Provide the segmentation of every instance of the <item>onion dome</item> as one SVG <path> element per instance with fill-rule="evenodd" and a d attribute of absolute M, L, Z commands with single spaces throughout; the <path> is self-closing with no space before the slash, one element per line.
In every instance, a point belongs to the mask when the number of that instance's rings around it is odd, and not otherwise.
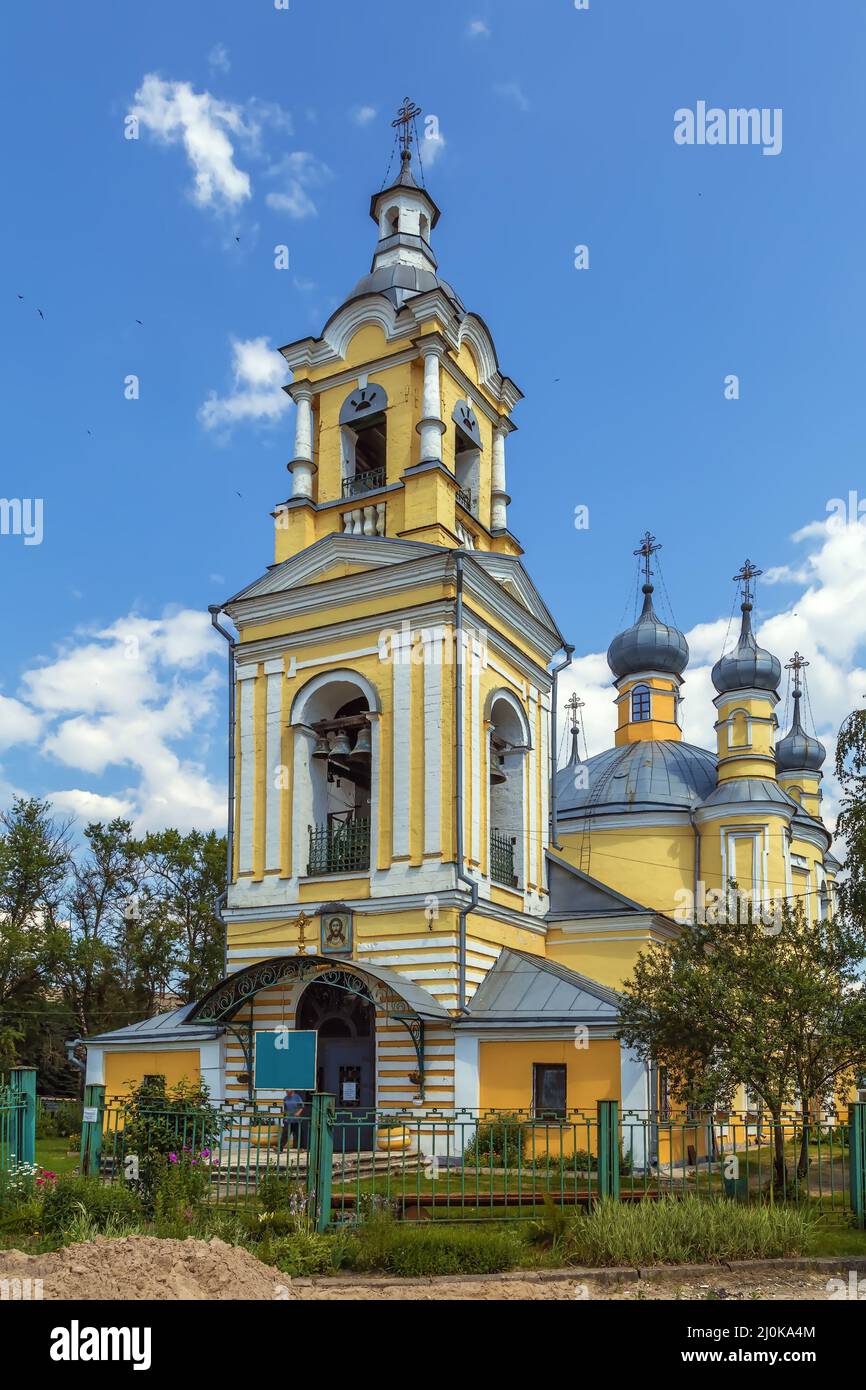
<path fill-rule="evenodd" d="M 647 581 L 643 586 L 644 600 L 642 611 L 636 623 L 613 639 L 607 653 L 608 663 L 616 681 L 630 674 L 654 671 L 681 676 L 689 661 L 689 649 L 685 636 L 680 630 L 661 621 L 655 612 L 652 601 L 653 585 Z"/>
<path fill-rule="evenodd" d="M 775 656 L 758 645 L 751 626 L 752 603 L 745 600 L 741 606 L 742 622 L 739 638 L 733 650 L 719 659 L 712 670 L 712 681 L 719 694 L 751 688 L 776 692 L 781 678 L 781 664 Z"/>
<path fill-rule="evenodd" d="M 826 757 L 826 749 L 820 741 L 807 733 L 802 723 L 800 705 L 802 697 L 801 672 L 808 663 L 797 651 L 787 666 L 795 673 L 792 694 L 793 702 L 793 716 L 790 730 L 776 745 L 776 760 L 777 772 L 819 771 Z"/>

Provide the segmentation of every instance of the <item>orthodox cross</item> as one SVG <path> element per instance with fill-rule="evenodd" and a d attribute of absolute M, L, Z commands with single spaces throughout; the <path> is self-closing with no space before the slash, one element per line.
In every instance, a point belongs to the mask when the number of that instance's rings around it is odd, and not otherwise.
<path fill-rule="evenodd" d="M 804 668 L 810 664 L 797 650 L 794 655 L 788 663 L 786 663 L 785 670 L 793 670 L 793 694 L 795 698 L 799 698 L 801 694 L 801 673 Z"/>
<path fill-rule="evenodd" d="M 312 919 L 302 910 L 295 922 L 299 932 L 297 954 L 303 956 L 306 950 L 305 939 L 306 928 Z"/>
<path fill-rule="evenodd" d="M 401 149 L 401 156 L 411 152 L 412 130 L 417 116 L 421 114 L 421 108 L 411 101 L 409 97 L 404 97 L 403 105 L 398 112 L 396 119 L 391 122 L 392 126 L 398 130 L 398 137 Z"/>
<path fill-rule="evenodd" d="M 735 582 L 743 584 L 743 599 L 744 603 L 750 603 L 752 595 L 751 590 L 751 580 L 762 574 L 762 570 L 754 566 L 751 561 L 747 558 L 740 570 L 733 578 Z"/>
<path fill-rule="evenodd" d="M 651 557 L 654 553 L 662 548 L 660 543 L 656 543 L 656 537 L 646 530 L 639 548 L 632 553 L 643 557 L 645 582 L 648 586 L 651 581 Z"/>
<path fill-rule="evenodd" d="M 564 707 L 571 715 L 571 729 L 572 733 L 576 733 L 579 726 L 579 710 L 583 708 L 585 703 L 574 693 L 566 703 Z"/>

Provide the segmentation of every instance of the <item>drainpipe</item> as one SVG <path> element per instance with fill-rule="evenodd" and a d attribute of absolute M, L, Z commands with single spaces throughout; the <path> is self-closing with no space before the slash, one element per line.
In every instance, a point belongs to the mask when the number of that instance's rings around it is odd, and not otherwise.
<path fill-rule="evenodd" d="M 226 889 L 217 900 L 216 906 L 218 914 L 222 917 L 222 910 L 227 900 L 227 891 L 232 879 L 233 863 L 235 775 L 236 761 L 235 734 L 235 711 L 236 701 L 235 656 L 236 638 L 218 621 L 222 608 L 213 604 L 209 609 L 212 625 L 228 642 L 228 673 L 229 685 L 228 718 L 229 748 L 227 808 L 227 858 Z M 228 974 L 227 927 L 224 933 L 224 977 Z"/>
<path fill-rule="evenodd" d="M 690 811 L 689 816 L 694 836 L 694 864 L 693 887 L 693 926 L 697 921 L 698 894 L 700 878 L 700 864 L 701 854 L 700 833 L 694 817 L 694 811 Z"/>
<path fill-rule="evenodd" d="M 552 670 L 551 739 L 550 764 L 550 847 L 555 850 L 561 849 L 558 840 L 557 799 L 556 788 L 557 762 L 557 718 L 558 696 L 558 675 L 571 664 L 575 647 L 568 644 L 563 644 L 564 659 Z"/>
<path fill-rule="evenodd" d="M 464 740 L 463 719 L 463 594 L 464 558 L 462 554 L 456 553 L 456 609 L 455 632 L 456 654 L 454 700 L 454 711 L 456 738 L 456 812 L 457 816 L 456 839 L 457 883 L 466 885 L 470 891 L 470 902 L 459 913 L 458 974 L 458 1003 L 461 1011 L 466 1013 L 466 960 L 467 916 L 478 904 L 478 883 L 464 872 L 464 782 L 463 759 Z"/>

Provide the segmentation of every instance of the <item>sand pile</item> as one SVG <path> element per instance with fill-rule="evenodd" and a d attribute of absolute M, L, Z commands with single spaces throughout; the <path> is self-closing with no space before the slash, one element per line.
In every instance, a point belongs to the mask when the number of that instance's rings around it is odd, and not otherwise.
<path fill-rule="evenodd" d="M 16 1250 L 0 1251 L 0 1279 L 42 1279 L 44 1299 L 111 1300 L 276 1300 L 291 1297 L 291 1279 L 259 1261 L 247 1251 L 214 1238 L 209 1241 L 165 1239 L 142 1236 L 133 1236 L 121 1239 L 98 1238 L 51 1253 L 31 1256 Z"/>

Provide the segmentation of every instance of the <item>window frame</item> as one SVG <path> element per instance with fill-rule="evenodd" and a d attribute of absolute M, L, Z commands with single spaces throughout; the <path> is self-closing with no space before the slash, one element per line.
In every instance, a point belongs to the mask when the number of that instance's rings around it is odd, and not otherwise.
<path fill-rule="evenodd" d="M 568 1109 L 568 1068 L 567 1063 L 551 1062 L 532 1062 L 532 1114 L 534 1119 L 562 1120 L 567 1117 Z M 562 1073 L 563 1102 L 561 1107 L 540 1106 L 539 1099 L 543 1089 L 543 1074 L 549 1071 Z"/>

